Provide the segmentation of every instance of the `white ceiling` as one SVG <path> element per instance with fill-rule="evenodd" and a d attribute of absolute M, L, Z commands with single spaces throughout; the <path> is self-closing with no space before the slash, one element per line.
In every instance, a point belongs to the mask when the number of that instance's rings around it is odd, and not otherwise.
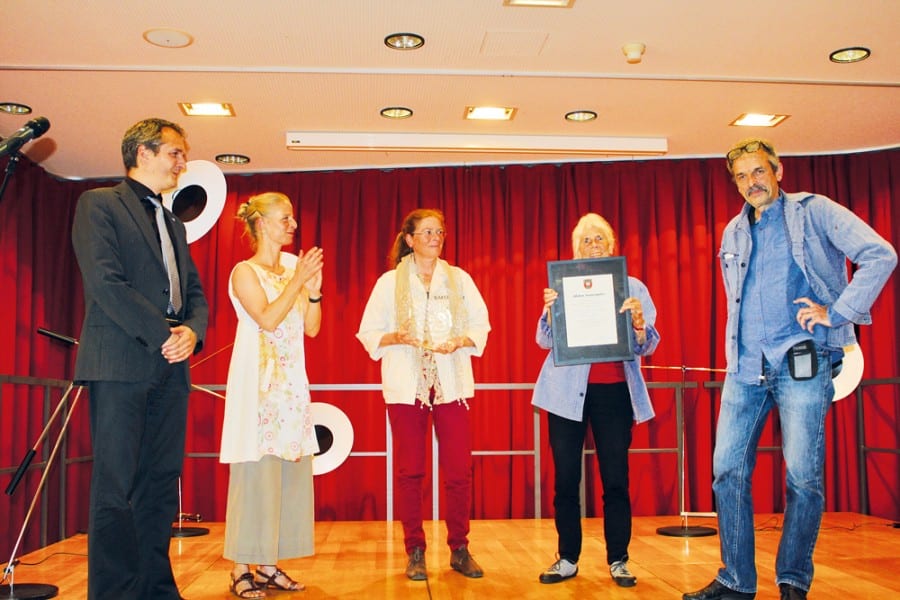
<path fill-rule="evenodd" d="M 720 156 L 736 139 L 761 133 L 774 141 L 783 154 L 836 153 L 900 145 L 900 0 L 759 0 L 743 3 L 714 0 L 576 0 L 571 9 L 505 7 L 502 0 L 197 0 L 138 2 L 118 0 L 6 0 L 0 24 L 0 101 L 19 101 L 34 108 L 31 116 L 0 115 L 0 136 L 7 136 L 35 116 L 46 116 L 52 125 L 44 136 L 25 145 L 22 150 L 51 173 L 64 178 L 117 177 L 123 173 L 119 146 L 123 130 L 142 117 L 157 116 L 177 121 L 187 128 L 191 159 L 211 160 L 221 152 L 249 154 L 250 165 L 223 167 L 226 174 L 419 165 L 585 160 L 563 155 L 363 151 L 288 151 L 285 144 L 287 131 L 654 137 L 666 139 L 669 157 Z M 143 31 L 163 26 L 191 33 L 195 42 L 183 49 L 160 48 L 143 41 Z M 232 118 L 184 117 L 176 102 L 222 101 L 232 103 L 238 116 Z M 518 108 L 514 121 L 495 123 L 462 120 L 466 105 L 506 105 Z M 792 116 L 772 131 L 728 126 L 743 112 L 784 113 Z M 861 63 L 841 66 L 827 60 L 830 50 L 859 44 L 873 49 L 871 58 Z M 400 52 L 385 48 L 383 38 L 393 32 L 417 32 L 427 40 L 421 50 Z M 643 42 L 647 49 L 640 64 L 627 64 L 621 48 L 626 42 Z M 413 118 L 393 122 L 379 116 L 380 108 L 398 105 L 414 109 Z M 599 119 L 583 124 L 565 122 L 563 115 L 574 108 L 598 111 Z"/>

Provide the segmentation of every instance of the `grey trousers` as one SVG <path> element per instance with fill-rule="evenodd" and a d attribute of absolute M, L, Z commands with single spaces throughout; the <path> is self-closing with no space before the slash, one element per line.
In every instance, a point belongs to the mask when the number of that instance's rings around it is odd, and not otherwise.
<path fill-rule="evenodd" d="M 224 557 L 240 564 L 275 565 L 279 560 L 308 556 L 314 554 L 314 508 L 312 456 L 305 456 L 297 463 L 270 456 L 264 456 L 259 462 L 231 463 L 227 502 L 224 550 Z"/>

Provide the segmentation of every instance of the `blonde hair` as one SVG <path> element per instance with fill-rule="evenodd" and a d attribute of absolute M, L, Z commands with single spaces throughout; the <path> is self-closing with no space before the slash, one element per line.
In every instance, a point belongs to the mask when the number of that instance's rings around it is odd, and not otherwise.
<path fill-rule="evenodd" d="M 616 240 L 614 231 L 610 224 L 602 217 L 595 213 L 588 213 L 581 217 L 572 232 L 572 238 L 573 258 L 583 258 L 581 251 L 582 246 L 581 241 L 585 236 L 585 232 L 592 227 L 603 231 L 608 243 L 611 254 L 615 254 L 616 248 Z"/>
<path fill-rule="evenodd" d="M 236 217 L 245 222 L 245 234 L 250 236 L 253 248 L 256 249 L 259 241 L 259 234 L 256 224 L 259 218 L 264 215 L 274 206 L 283 203 L 291 204 L 290 198 L 285 194 L 278 192 L 265 192 L 260 194 L 252 196 L 245 202 L 240 205 Z"/>

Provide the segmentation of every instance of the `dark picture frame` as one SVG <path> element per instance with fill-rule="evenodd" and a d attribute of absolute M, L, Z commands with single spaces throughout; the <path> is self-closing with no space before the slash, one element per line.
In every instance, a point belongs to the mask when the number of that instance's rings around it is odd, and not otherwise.
<path fill-rule="evenodd" d="M 557 291 L 559 295 L 551 308 L 552 349 L 554 362 L 557 366 L 589 363 L 634 360 L 630 311 L 618 313 L 628 294 L 628 281 L 625 257 L 615 257 L 553 261 L 547 263 L 549 287 Z M 567 312 L 566 299 L 568 294 L 570 306 Z M 610 326 L 603 327 L 603 322 Z"/>

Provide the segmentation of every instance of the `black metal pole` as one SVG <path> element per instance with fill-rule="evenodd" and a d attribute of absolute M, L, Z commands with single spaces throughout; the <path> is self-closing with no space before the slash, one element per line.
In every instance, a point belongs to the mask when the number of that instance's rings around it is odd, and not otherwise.
<path fill-rule="evenodd" d="M 9 181 L 17 166 L 21 156 L 21 154 L 17 152 L 11 154 L 5 170 L 5 173 L 3 181 L 0 185 L 0 201 L 1 203 L 5 191 Z"/>

